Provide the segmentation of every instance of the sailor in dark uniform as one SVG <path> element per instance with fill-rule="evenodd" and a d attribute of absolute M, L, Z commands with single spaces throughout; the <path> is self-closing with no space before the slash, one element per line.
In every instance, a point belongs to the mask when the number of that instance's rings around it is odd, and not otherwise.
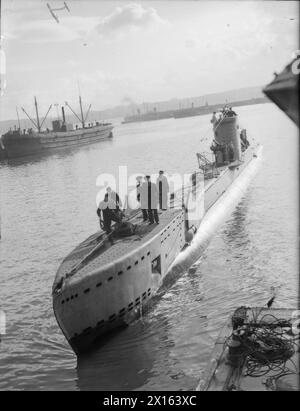
<path fill-rule="evenodd" d="M 117 193 L 111 189 L 112 188 L 108 186 L 106 190 L 110 199 L 112 199 L 116 204 L 117 208 L 122 208 L 122 202 L 118 194 L 119 193 Z"/>
<path fill-rule="evenodd" d="M 228 118 L 229 117 L 232 117 L 237 116 L 236 112 L 232 110 L 232 107 L 230 107 L 227 113 Z"/>
<path fill-rule="evenodd" d="M 242 130 L 241 134 L 240 132 L 241 145 L 242 151 L 244 151 L 248 148 L 250 144 L 248 140 L 247 139 L 245 131 Z"/>
<path fill-rule="evenodd" d="M 116 222 L 117 223 L 121 223 L 122 219 L 117 209 L 116 203 L 110 198 L 108 193 L 106 193 L 103 201 L 100 202 L 97 210 L 97 214 L 100 220 L 100 227 L 103 223 L 103 228 L 106 232 L 108 235 L 111 231 L 111 225 L 112 221 Z"/>
<path fill-rule="evenodd" d="M 137 178 L 136 176 L 136 183 L 137 197 L 136 197 L 138 202 L 140 202 L 140 188 L 142 184 L 142 178 L 143 178 L 142 176 L 138 176 Z"/>
<path fill-rule="evenodd" d="M 213 115 L 211 120 L 210 121 L 213 125 L 213 130 L 215 130 L 217 125 L 218 121 L 216 114 L 216 112 L 213 112 Z"/>
<path fill-rule="evenodd" d="M 137 185 L 136 183 L 137 196 L 137 200 L 140 204 L 141 202 L 141 192 L 143 183 L 142 182 L 143 177 L 142 176 L 138 176 L 137 178 L 136 176 Z M 141 203 L 141 208 L 143 217 L 143 221 L 147 221 L 148 219 L 147 208 L 149 207 L 143 208 Z"/>
<path fill-rule="evenodd" d="M 164 175 L 164 171 L 160 170 L 162 171 L 159 171 L 159 177 L 158 177 L 156 182 L 159 194 L 159 206 L 160 210 L 167 210 L 168 206 L 168 201 L 169 185 L 167 177 Z"/>
<path fill-rule="evenodd" d="M 156 184 L 152 183 L 151 180 L 151 176 L 147 175 L 144 182 L 141 187 L 141 208 L 145 210 L 146 208 L 148 211 L 149 225 L 152 225 L 155 221 L 158 225 L 159 221 L 157 208 L 158 204 L 158 192 Z"/>

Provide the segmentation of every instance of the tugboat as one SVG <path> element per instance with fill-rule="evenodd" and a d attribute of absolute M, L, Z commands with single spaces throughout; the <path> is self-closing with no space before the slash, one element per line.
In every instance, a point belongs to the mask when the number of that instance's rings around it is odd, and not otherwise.
<path fill-rule="evenodd" d="M 35 129 L 28 129 L 21 130 L 19 118 L 19 126 L 14 129 L 7 132 L 0 137 L 0 159 L 10 159 L 27 156 L 36 155 L 42 153 L 47 153 L 71 147 L 75 147 L 94 143 L 104 139 L 112 137 L 112 131 L 113 127 L 111 123 L 104 123 L 96 122 L 95 124 L 86 122 L 91 106 L 91 104 L 85 117 L 83 113 L 81 96 L 79 96 L 80 110 L 81 114 L 79 117 L 67 102 L 66 104 L 77 118 L 82 126 L 75 126 L 66 122 L 64 107 L 62 107 L 62 120 L 59 119 L 52 121 L 52 130 L 47 129 L 43 130 L 42 128 L 49 113 L 52 107 L 50 106 L 44 119 L 41 121 L 39 115 L 36 97 L 34 98 L 36 114 L 36 120 L 32 119 L 22 107 L 22 109 L 33 125 Z"/>
<path fill-rule="evenodd" d="M 90 237 L 73 250 L 63 261 L 57 272 L 52 291 L 54 313 L 61 329 L 72 348 L 77 355 L 89 350 L 105 340 L 105 335 L 127 325 L 137 318 L 151 306 L 153 299 L 174 274 L 172 264 L 192 242 L 196 232 L 201 235 L 201 225 L 206 231 L 207 217 L 235 184 L 244 187 L 251 180 L 246 178 L 252 168 L 251 164 L 258 163 L 262 150 L 262 146 L 250 146 L 245 130 L 239 129 L 238 116 L 230 110 L 223 110 L 219 119 L 213 119 L 214 141 L 212 148 L 214 155 L 214 161 L 209 161 L 208 156 L 202 153 L 197 153 L 199 169 L 191 173 L 189 182 L 179 190 L 170 194 L 170 207 L 161 213 L 159 224 L 149 225 L 143 221 L 140 210 L 131 211 L 127 219 L 134 227 L 134 232 L 129 236 L 121 235 L 117 228 L 110 234 L 100 231 Z"/>

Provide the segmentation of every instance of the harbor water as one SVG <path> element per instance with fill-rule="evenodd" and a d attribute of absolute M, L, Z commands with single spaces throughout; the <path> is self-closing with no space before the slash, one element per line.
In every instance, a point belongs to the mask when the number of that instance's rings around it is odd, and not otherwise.
<path fill-rule="evenodd" d="M 128 173 L 154 173 L 163 168 L 168 174 L 191 171 L 197 166 L 195 153 L 209 150 L 212 134 L 209 116 L 162 120 L 142 123 L 121 124 L 116 122 L 113 139 L 82 148 L 38 158 L 21 159 L 0 164 L 1 226 L 0 255 L 0 310 L 6 314 L 6 332 L 0 343 L 0 390 L 186 390 L 195 388 L 207 364 L 216 338 L 225 320 L 234 309 L 241 305 L 265 305 L 275 289 L 276 295 L 274 307 L 297 307 L 298 289 L 298 129 L 273 103 L 235 108 L 251 142 L 253 138 L 264 145 L 263 161 L 258 173 L 228 220 L 219 228 L 205 252 L 161 298 L 144 317 L 121 332 L 96 351 L 77 360 L 56 323 L 52 307 L 51 287 L 61 260 L 79 243 L 99 229 L 96 213 L 97 176 L 103 173 L 117 173 L 119 165 L 128 166 Z"/>

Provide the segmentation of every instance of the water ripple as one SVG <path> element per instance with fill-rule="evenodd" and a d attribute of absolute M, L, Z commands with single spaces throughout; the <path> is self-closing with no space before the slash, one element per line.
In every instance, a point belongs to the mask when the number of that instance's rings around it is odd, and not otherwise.
<path fill-rule="evenodd" d="M 96 177 L 102 172 L 115 172 L 119 164 L 128 165 L 130 172 L 143 172 L 146 162 L 150 170 L 166 169 L 169 173 L 191 170 L 195 162 L 194 153 L 208 148 L 209 142 L 199 143 L 199 137 L 209 123 L 208 116 L 179 120 L 167 120 L 116 127 L 114 140 L 108 144 L 97 144 L 78 151 L 31 160 L 30 164 L 22 160 L 0 165 L 2 234 L 0 245 L 0 273 L 2 281 L 0 292 L 1 309 L 7 313 L 7 333 L 0 344 L 0 389 L 21 390 L 64 390 L 187 390 L 195 387 L 208 361 L 215 339 L 228 315 L 239 305 L 264 305 L 269 298 L 271 286 L 276 289 L 275 306 L 297 306 L 298 236 L 298 131 L 286 117 L 270 104 L 239 108 L 249 134 L 259 139 L 264 145 L 264 160 L 261 170 L 230 218 L 218 231 L 205 253 L 162 297 L 146 316 L 111 339 L 102 347 L 78 361 L 58 328 L 52 311 L 51 288 L 55 273 L 63 257 L 75 246 L 99 228 L 95 216 Z M 279 166 L 282 151 L 289 166 Z"/>

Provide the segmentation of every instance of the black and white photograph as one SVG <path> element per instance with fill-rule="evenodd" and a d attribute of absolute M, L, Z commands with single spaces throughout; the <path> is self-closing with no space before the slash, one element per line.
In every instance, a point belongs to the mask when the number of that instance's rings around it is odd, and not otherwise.
<path fill-rule="evenodd" d="M 299 76 L 300 69 L 299 8 L 298 1 L 185 0 L 0 0 L 0 391 L 97 391 L 97 407 L 199 406 L 205 391 L 299 391 L 300 308 L 299 287 Z"/>

